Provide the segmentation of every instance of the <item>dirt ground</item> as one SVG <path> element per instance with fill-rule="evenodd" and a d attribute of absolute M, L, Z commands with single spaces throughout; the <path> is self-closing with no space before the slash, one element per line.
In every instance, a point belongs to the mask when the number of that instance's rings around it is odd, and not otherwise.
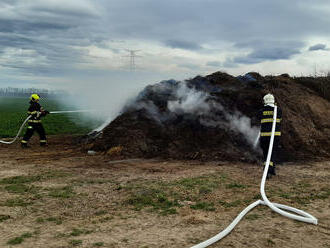
<path fill-rule="evenodd" d="M 130 247 L 134 248 L 169 247 L 190 247 L 213 236 L 223 230 L 246 206 L 259 198 L 259 187 L 262 171 L 261 166 L 256 164 L 232 163 L 219 161 L 213 162 L 149 160 L 134 159 L 123 161 L 114 161 L 102 154 L 88 155 L 72 143 L 72 137 L 51 137 L 48 148 L 40 148 L 34 139 L 30 149 L 21 149 L 18 143 L 10 146 L 0 145 L 0 247 L 46 247 L 50 248 L 79 247 Z M 319 219 L 319 225 L 306 224 L 283 217 L 264 206 L 258 206 L 249 213 L 227 237 L 210 247 L 330 247 L 330 161 L 297 163 L 279 165 L 278 175 L 266 182 L 266 193 L 271 201 L 292 206 L 306 211 Z"/>

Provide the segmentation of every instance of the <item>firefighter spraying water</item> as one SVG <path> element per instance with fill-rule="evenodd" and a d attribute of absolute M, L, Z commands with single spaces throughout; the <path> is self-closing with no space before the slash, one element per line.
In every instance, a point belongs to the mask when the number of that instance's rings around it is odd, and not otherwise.
<path fill-rule="evenodd" d="M 28 126 L 25 134 L 21 142 L 21 146 L 24 148 L 27 148 L 29 139 L 30 139 L 35 131 L 39 134 L 40 140 L 40 146 L 46 146 L 47 144 L 46 133 L 41 121 L 42 120 L 40 119 L 50 113 L 46 110 L 39 104 L 40 96 L 37 94 L 32 94 L 30 98 L 30 106 L 28 109 L 28 115 L 31 117 L 28 121 Z"/>
<path fill-rule="evenodd" d="M 8 141 L 0 140 L 0 143 L 9 145 L 14 143 L 18 138 L 22 131 L 26 123 L 28 123 L 27 129 L 25 134 L 21 142 L 21 146 L 24 148 L 27 148 L 29 139 L 32 137 L 35 131 L 39 134 L 40 140 L 40 146 L 46 146 L 47 142 L 46 133 L 41 121 L 41 118 L 49 114 L 55 114 L 72 113 L 95 112 L 95 110 L 81 110 L 59 111 L 53 111 L 49 112 L 49 111 L 44 109 L 39 103 L 40 97 L 38 94 L 32 94 L 30 97 L 30 105 L 27 112 L 28 116 L 24 121 L 19 129 L 16 136 L 12 140 Z"/>

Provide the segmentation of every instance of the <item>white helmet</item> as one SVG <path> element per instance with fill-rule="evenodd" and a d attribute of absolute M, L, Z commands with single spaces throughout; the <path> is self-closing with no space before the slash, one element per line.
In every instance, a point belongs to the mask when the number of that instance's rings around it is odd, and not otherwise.
<path fill-rule="evenodd" d="M 263 97 L 264 105 L 276 104 L 275 103 L 275 99 L 273 95 L 269 93 Z"/>

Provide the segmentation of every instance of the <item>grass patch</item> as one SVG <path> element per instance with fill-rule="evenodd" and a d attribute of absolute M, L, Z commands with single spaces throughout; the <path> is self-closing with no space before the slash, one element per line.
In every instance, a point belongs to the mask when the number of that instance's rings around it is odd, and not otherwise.
<path fill-rule="evenodd" d="M 227 179 L 223 173 L 214 173 L 212 174 L 203 176 L 181 179 L 169 182 L 161 182 L 157 181 L 140 184 L 135 182 L 121 187 L 121 189 L 129 192 L 130 196 L 125 202 L 125 203 L 133 206 L 136 211 L 142 210 L 144 208 L 148 208 L 148 210 L 155 211 L 162 215 L 177 214 L 177 208 L 182 206 L 178 203 L 181 201 L 190 201 L 197 202 L 193 208 L 208 211 L 215 211 L 214 203 L 203 203 L 205 196 L 221 186 Z"/>
<path fill-rule="evenodd" d="M 1 215 L 0 213 L 0 223 L 7 220 L 11 218 L 9 215 Z"/>
<path fill-rule="evenodd" d="M 87 230 L 83 229 L 74 228 L 70 234 L 68 235 L 73 236 L 78 236 L 92 233 L 92 232 L 91 230 Z"/>
<path fill-rule="evenodd" d="M 24 200 L 25 199 L 19 198 L 11 198 L 13 199 L 8 199 L 1 205 L 9 207 L 14 207 L 19 206 L 24 207 L 32 204 L 32 202 Z"/>
<path fill-rule="evenodd" d="M 199 194 L 206 194 L 211 193 L 213 189 L 209 187 L 205 186 L 202 186 L 199 190 Z"/>
<path fill-rule="evenodd" d="M 75 230 L 74 228 L 70 234 L 70 236 L 79 236 L 83 234 L 84 234 L 84 230 L 75 228 Z"/>
<path fill-rule="evenodd" d="M 240 184 L 235 182 L 233 183 L 227 184 L 226 187 L 228 189 L 238 188 L 242 189 L 248 187 L 246 185 Z"/>
<path fill-rule="evenodd" d="M 71 246 L 78 246 L 82 244 L 84 242 L 81 240 L 70 240 L 69 243 Z"/>
<path fill-rule="evenodd" d="M 58 238 L 75 237 L 77 237 L 83 235 L 89 234 L 93 232 L 92 230 L 88 230 L 84 229 L 75 228 L 69 233 L 58 233 L 53 237 Z"/>
<path fill-rule="evenodd" d="M 204 202 L 199 202 L 194 205 L 191 205 L 190 208 L 197 210 L 211 211 L 215 211 L 217 209 L 214 207 L 214 203 L 210 202 L 212 203 Z"/>
<path fill-rule="evenodd" d="M 302 181 L 298 183 L 294 186 L 298 188 L 304 188 L 302 189 L 309 188 L 312 186 L 310 183 L 309 183 L 305 181 Z"/>
<path fill-rule="evenodd" d="M 228 202 L 220 200 L 218 203 L 222 206 L 226 208 L 236 207 L 240 205 L 241 205 L 242 201 L 240 200 L 236 200 L 232 202 Z"/>
<path fill-rule="evenodd" d="M 246 219 L 249 220 L 256 220 L 260 218 L 261 217 L 257 214 L 250 214 L 246 216 Z"/>
<path fill-rule="evenodd" d="M 293 196 L 289 193 L 282 193 L 280 194 L 279 195 L 279 196 L 286 199 L 289 199 Z"/>
<path fill-rule="evenodd" d="M 68 172 L 64 171 L 56 170 L 49 170 L 42 172 L 43 173 L 39 176 L 41 176 L 43 180 L 44 179 L 61 178 L 65 177 L 72 176 L 72 174 Z"/>
<path fill-rule="evenodd" d="M 50 217 L 45 219 L 47 220 L 45 221 L 52 222 L 53 222 L 57 225 L 58 225 L 62 224 L 62 220 L 60 218 L 54 217 Z"/>
<path fill-rule="evenodd" d="M 50 191 L 48 195 L 55 198 L 69 198 L 73 197 L 76 193 L 73 191 L 72 187 L 68 186 L 63 187 L 50 189 Z"/>
<path fill-rule="evenodd" d="M 32 236 L 32 234 L 28 232 L 21 235 L 21 236 L 10 239 L 7 243 L 9 245 L 15 245 L 20 244 L 27 238 L 33 237 Z"/>
<path fill-rule="evenodd" d="M 176 207 L 180 206 L 180 205 L 177 200 L 172 200 L 168 199 L 167 195 L 159 190 L 155 189 L 148 189 L 139 192 L 131 197 L 127 200 L 127 203 L 134 206 L 134 209 L 138 211 L 146 207 L 150 207 L 154 210 L 159 212 L 164 215 L 176 213 L 176 211 L 169 209 Z"/>
<path fill-rule="evenodd" d="M 92 246 L 95 247 L 103 247 L 104 246 L 104 242 L 95 242 L 97 243 L 93 243 Z"/>
<path fill-rule="evenodd" d="M 24 184 L 11 184 L 4 187 L 5 189 L 6 190 L 11 193 L 23 194 L 26 193 L 33 193 L 33 194 L 37 193 L 38 189 L 38 187 L 32 186 L 28 186 Z"/>
<path fill-rule="evenodd" d="M 36 220 L 37 223 L 53 222 L 57 225 L 58 225 L 62 224 L 62 220 L 60 218 L 52 217 L 45 218 L 45 219 L 41 217 L 38 217 Z"/>
<path fill-rule="evenodd" d="M 254 195 L 252 199 L 255 200 L 263 199 L 262 198 L 262 197 L 260 193 L 259 193 L 255 195 Z"/>
<path fill-rule="evenodd" d="M 311 198 L 304 196 L 295 196 L 291 198 L 293 201 L 301 205 L 305 205 L 304 206 L 310 203 L 311 202 Z"/>
<path fill-rule="evenodd" d="M 35 182 L 39 182 L 43 180 L 54 178 L 60 178 L 65 177 L 70 175 L 69 173 L 61 171 L 56 171 L 50 170 L 52 171 L 45 171 L 41 173 L 43 174 L 37 175 L 26 175 L 4 178 L 0 180 L 0 184 L 8 185 L 4 187 L 6 188 L 5 189 L 13 193 L 24 193 L 29 192 L 34 194 L 37 189 L 37 187 L 33 186 L 26 186 L 25 184 L 33 183 Z"/>
<path fill-rule="evenodd" d="M 0 180 L 0 184 L 19 184 L 21 185 L 25 183 L 29 183 L 36 182 L 41 180 L 41 176 L 39 175 L 35 176 L 16 176 L 12 177 L 4 178 Z"/>
<path fill-rule="evenodd" d="M 45 221 L 46 220 L 41 217 L 38 217 L 36 220 L 37 223 L 44 223 Z"/>
<path fill-rule="evenodd" d="M 165 209 L 164 209 L 160 211 L 160 215 L 165 216 L 175 214 L 177 214 L 177 210 L 174 208 L 167 208 Z"/>
<path fill-rule="evenodd" d="M 274 246 L 275 244 L 275 242 L 270 239 L 267 239 L 266 243 L 267 241 L 267 246 Z"/>
<path fill-rule="evenodd" d="M 186 178 L 176 181 L 174 184 L 182 187 L 186 189 L 199 189 L 199 192 L 202 193 L 205 191 L 208 193 L 219 186 L 222 180 L 226 177 L 221 174 L 220 176 L 216 175 L 211 175 L 198 177 L 190 178 Z"/>
<path fill-rule="evenodd" d="M 330 188 L 323 188 L 316 194 L 311 196 L 312 199 L 321 199 L 323 200 L 329 198 L 330 194 Z"/>

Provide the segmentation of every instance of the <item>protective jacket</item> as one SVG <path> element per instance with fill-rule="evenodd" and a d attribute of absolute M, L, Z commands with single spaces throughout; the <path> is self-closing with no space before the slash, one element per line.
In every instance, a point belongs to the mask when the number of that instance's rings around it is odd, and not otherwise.
<path fill-rule="evenodd" d="M 274 107 L 269 105 L 265 105 L 260 111 L 259 116 L 261 124 L 260 143 L 261 149 L 262 147 L 263 153 L 264 161 L 266 161 L 268 153 L 269 146 L 272 129 L 274 109 Z M 276 120 L 275 133 L 273 147 L 268 174 L 273 175 L 275 175 L 275 166 L 279 161 L 279 148 L 281 132 L 282 111 L 278 106 L 277 108 L 277 116 Z"/>
<path fill-rule="evenodd" d="M 271 105 L 268 105 L 264 106 L 260 113 L 261 131 L 260 137 L 270 137 L 271 135 L 273 119 L 273 113 L 274 107 L 270 106 Z M 277 108 L 277 117 L 276 122 L 275 137 L 277 136 L 281 136 L 281 128 L 282 112 L 280 108 L 278 106 Z"/>
<path fill-rule="evenodd" d="M 28 122 L 28 126 L 25 134 L 21 142 L 23 147 L 26 146 L 29 140 L 32 136 L 35 130 L 39 135 L 40 139 L 40 145 L 42 146 L 47 144 L 47 142 L 45 130 L 41 122 L 41 118 L 49 113 L 48 111 L 43 109 L 39 103 L 34 101 L 30 101 L 30 105 L 28 109 L 28 115 L 32 115 L 31 116 Z"/>
<path fill-rule="evenodd" d="M 29 106 L 27 114 L 32 116 L 31 117 L 28 122 L 31 123 L 40 123 L 41 121 L 41 117 L 45 116 L 47 112 L 47 111 L 44 110 L 38 102 L 30 101 L 30 108 Z"/>

